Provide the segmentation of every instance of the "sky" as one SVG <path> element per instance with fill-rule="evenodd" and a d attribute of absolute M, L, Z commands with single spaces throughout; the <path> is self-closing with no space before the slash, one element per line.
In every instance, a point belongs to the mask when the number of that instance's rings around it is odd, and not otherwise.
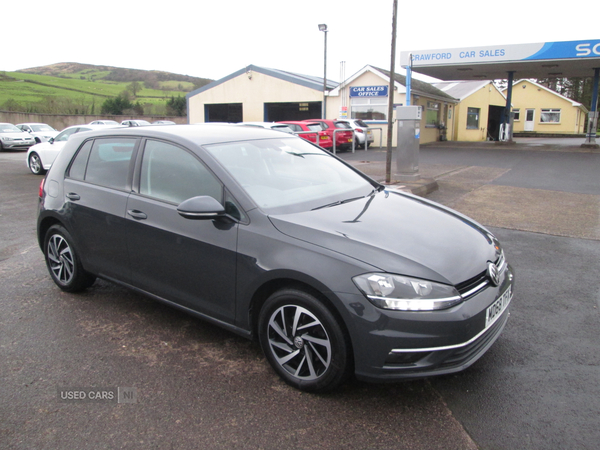
<path fill-rule="evenodd" d="M 393 0 L 302 0 L 203 0 L 167 2 L 139 2 L 107 0 L 94 4 L 73 0 L 30 0 L 26 9 L 18 1 L 11 0 L 9 4 L 3 6 L 2 43 L 4 48 L 0 60 L 0 71 L 11 71 L 63 62 L 72 62 L 147 70 L 157 70 L 217 80 L 251 64 L 263 67 L 322 77 L 324 69 L 324 33 L 318 30 L 318 24 L 327 23 L 327 78 L 336 81 L 349 77 L 367 64 L 390 69 Z M 440 1 L 399 0 L 396 48 L 396 71 L 402 73 L 399 62 L 402 51 L 597 39 L 596 22 L 597 3 L 593 0 L 577 1 L 577 11 L 529 0 L 490 2 L 466 0 Z"/>

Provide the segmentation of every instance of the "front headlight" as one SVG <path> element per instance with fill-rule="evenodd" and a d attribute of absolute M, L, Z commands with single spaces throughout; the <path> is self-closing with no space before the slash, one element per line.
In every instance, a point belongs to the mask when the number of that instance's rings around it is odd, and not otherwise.
<path fill-rule="evenodd" d="M 464 300 L 453 286 L 404 276 L 381 273 L 370 273 L 354 277 L 353 281 L 358 288 L 375 306 L 385 309 L 408 311 L 432 311 L 450 308 Z"/>

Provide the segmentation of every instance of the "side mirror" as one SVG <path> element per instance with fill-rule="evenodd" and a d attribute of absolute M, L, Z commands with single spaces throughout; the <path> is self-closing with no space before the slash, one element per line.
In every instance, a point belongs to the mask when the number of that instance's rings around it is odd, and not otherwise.
<path fill-rule="evenodd" d="M 177 208 L 178 213 L 185 218 L 195 220 L 209 220 L 224 216 L 226 214 L 225 209 L 217 200 L 209 196 L 197 196 L 183 201 Z"/>
<path fill-rule="evenodd" d="M 51 144 L 53 144 L 54 140 L 55 140 L 54 137 L 51 138 L 47 141 Z"/>

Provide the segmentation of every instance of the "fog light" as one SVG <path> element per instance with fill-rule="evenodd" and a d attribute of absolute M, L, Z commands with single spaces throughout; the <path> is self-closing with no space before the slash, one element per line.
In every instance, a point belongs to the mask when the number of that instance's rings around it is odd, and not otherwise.
<path fill-rule="evenodd" d="M 431 353 L 428 352 L 414 352 L 398 353 L 390 352 L 386 358 L 385 365 L 408 365 L 413 364 Z"/>

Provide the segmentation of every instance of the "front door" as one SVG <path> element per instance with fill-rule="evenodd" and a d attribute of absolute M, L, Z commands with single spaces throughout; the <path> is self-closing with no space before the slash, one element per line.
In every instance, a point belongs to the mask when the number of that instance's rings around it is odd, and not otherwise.
<path fill-rule="evenodd" d="M 534 131 L 534 125 L 535 109 L 527 109 L 526 111 L 526 115 L 524 127 L 524 131 Z"/>
<path fill-rule="evenodd" d="M 155 295 L 232 324 L 235 316 L 235 288 L 237 235 L 238 225 L 234 223 L 221 223 L 210 220 L 191 220 L 178 215 L 177 205 L 188 198 L 204 195 L 210 196 L 222 203 L 223 189 L 219 180 L 192 154 L 180 147 L 163 141 L 147 140 L 144 146 L 139 183 L 128 198 L 127 207 L 128 230 L 127 239 L 133 284 Z"/>

